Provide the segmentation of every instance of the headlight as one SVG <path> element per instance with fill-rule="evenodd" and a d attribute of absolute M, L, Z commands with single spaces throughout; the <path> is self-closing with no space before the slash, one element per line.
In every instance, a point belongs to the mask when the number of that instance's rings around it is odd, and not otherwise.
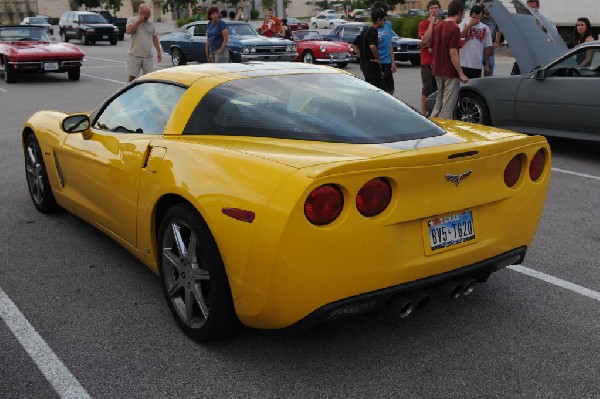
<path fill-rule="evenodd" d="M 250 47 L 250 52 L 252 53 L 256 53 L 256 46 L 250 46 L 249 49 Z"/>
<path fill-rule="evenodd" d="M 115 26 L 113 30 L 115 33 L 118 33 L 119 31 L 118 27 Z"/>
<path fill-rule="evenodd" d="M 87 28 L 86 31 L 88 33 L 95 33 L 95 30 L 92 28 Z"/>
<path fill-rule="evenodd" d="M 286 52 L 291 52 L 292 50 L 292 45 L 287 45 L 286 48 Z"/>
<path fill-rule="evenodd" d="M 243 46 L 241 52 L 245 54 L 248 54 L 250 51 L 249 47 L 247 46 Z"/>
<path fill-rule="evenodd" d="M 326 50 L 325 46 L 320 46 L 320 50 L 323 54 L 324 52 L 325 54 Z"/>

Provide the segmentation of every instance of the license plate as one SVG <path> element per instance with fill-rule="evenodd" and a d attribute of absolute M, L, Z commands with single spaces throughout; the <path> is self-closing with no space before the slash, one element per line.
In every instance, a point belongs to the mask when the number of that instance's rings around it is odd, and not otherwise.
<path fill-rule="evenodd" d="M 105 40 L 108 39 L 108 35 L 103 35 L 102 38 L 103 39 Z"/>
<path fill-rule="evenodd" d="M 455 245 L 475 239 L 475 235 L 472 211 L 466 211 L 464 212 L 455 214 L 433 219 L 427 220 L 431 250 L 435 250 Z"/>
<path fill-rule="evenodd" d="M 48 63 L 44 63 L 44 69 L 45 71 L 49 71 L 58 70 L 59 68 L 59 66 L 57 62 L 50 62 Z"/>

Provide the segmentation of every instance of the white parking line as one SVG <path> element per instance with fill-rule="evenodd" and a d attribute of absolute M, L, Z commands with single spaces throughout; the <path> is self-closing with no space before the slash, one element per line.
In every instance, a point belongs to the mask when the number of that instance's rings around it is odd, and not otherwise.
<path fill-rule="evenodd" d="M 113 62 L 117 63 L 126 64 L 126 61 L 110 59 L 103 58 L 97 57 L 92 57 L 86 56 L 86 59 L 102 60 L 103 61 Z"/>
<path fill-rule="evenodd" d="M 0 91 L 4 92 L 8 92 L 8 90 L 1 88 L 0 87 Z"/>
<path fill-rule="evenodd" d="M 577 172 L 565 170 L 557 168 L 551 168 L 552 171 L 568 174 L 574 175 L 576 176 L 588 178 L 598 180 L 600 180 L 600 177 L 598 176 L 591 175 Z"/>
<path fill-rule="evenodd" d="M 81 76 L 83 76 L 107 81 L 115 83 L 123 84 L 123 85 L 127 83 L 125 81 L 121 81 L 105 78 L 100 77 L 92 75 L 85 74 L 81 74 Z"/>
<path fill-rule="evenodd" d="M 595 291 L 561 279 L 520 265 L 512 265 L 507 267 L 514 271 L 536 278 L 549 283 L 569 290 L 584 296 L 600 301 L 600 292 Z"/>
<path fill-rule="evenodd" d="M 87 398 L 91 397 L 78 381 L 54 353 L 12 301 L 0 287 L 0 316 L 45 377 L 52 386 L 60 398 L 68 399 Z"/>

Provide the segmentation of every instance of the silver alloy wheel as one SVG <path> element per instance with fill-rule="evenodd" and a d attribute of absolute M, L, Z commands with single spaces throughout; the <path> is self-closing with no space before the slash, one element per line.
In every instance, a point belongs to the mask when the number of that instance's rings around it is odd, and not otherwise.
<path fill-rule="evenodd" d="M 34 201 L 38 205 L 42 205 L 44 198 L 44 192 L 45 188 L 43 180 L 44 168 L 38 157 L 39 152 L 37 148 L 36 142 L 32 140 L 28 143 L 27 150 L 27 154 L 25 161 L 26 176 L 29 190 Z"/>
<path fill-rule="evenodd" d="M 303 62 L 306 63 L 314 63 L 314 59 L 313 55 L 310 51 L 306 51 L 303 55 Z"/>
<path fill-rule="evenodd" d="M 202 327 L 208 319 L 211 309 L 211 285 L 210 276 L 199 253 L 200 249 L 197 236 L 190 227 L 182 219 L 175 219 L 168 225 L 163 236 L 162 249 L 162 264 L 167 293 L 169 299 L 182 322 L 190 328 L 196 329 Z"/>
<path fill-rule="evenodd" d="M 464 97 L 459 100 L 455 112 L 455 119 L 465 122 L 476 123 L 483 124 L 483 112 L 482 105 L 476 100 L 470 97 Z"/>
<path fill-rule="evenodd" d="M 182 54 L 181 51 L 175 48 L 175 49 L 172 50 L 171 59 L 172 57 L 172 63 L 174 66 L 178 66 L 181 65 L 181 58 Z"/>

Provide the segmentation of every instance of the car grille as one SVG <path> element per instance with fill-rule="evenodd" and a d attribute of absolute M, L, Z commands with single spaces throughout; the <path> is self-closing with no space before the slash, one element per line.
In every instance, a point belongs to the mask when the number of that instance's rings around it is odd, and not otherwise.
<path fill-rule="evenodd" d="M 114 32 L 114 28 L 107 27 L 105 28 L 94 28 L 95 33 L 98 34 L 104 35 L 113 34 Z"/>
<path fill-rule="evenodd" d="M 261 46 L 256 48 L 256 54 L 265 55 L 280 53 L 286 53 L 286 46 L 284 45 L 279 45 L 277 46 Z"/>
<path fill-rule="evenodd" d="M 330 54 L 330 58 L 335 59 L 344 59 L 348 58 L 348 52 L 333 52 L 331 53 Z"/>

